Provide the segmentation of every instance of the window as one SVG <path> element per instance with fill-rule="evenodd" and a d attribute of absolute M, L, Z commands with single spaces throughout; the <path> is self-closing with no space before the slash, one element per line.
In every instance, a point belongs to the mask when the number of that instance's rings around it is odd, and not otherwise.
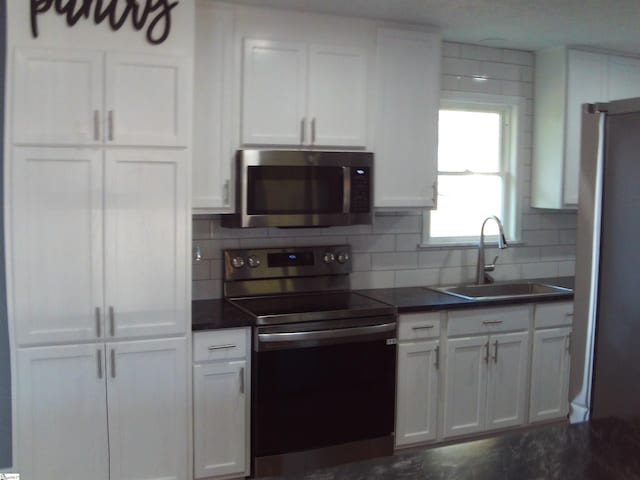
<path fill-rule="evenodd" d="M 522 99 L 499 96 L 455 93 L 443 95 L 439 114 L 438 151 L 438 188 L 437 209 L 425 212 L 424 227 L 424 244 L 460 244 L 477 242 L 483 220 L 494 214 L 502 220 L 508 239 L 515 240 L 519 237 L 516 212 L 517 204 L 516 180 L 517 154 L 517 126 L 520 122 L 518 116 L 522 114 Z M 485 236 L 497 235 L 497 226 L 491 221 L 485 228 Z"/>

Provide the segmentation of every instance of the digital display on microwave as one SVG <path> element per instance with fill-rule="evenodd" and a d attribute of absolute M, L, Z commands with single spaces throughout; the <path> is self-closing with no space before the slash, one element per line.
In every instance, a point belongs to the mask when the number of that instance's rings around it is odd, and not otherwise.
<path fill-rule="evenodd" d="M 265 215 L 274 214 L 278 215 L 295 214 L 324 214 L 341 213 L 343 209 L 344 187 L 344 175 L 342 167 L 334 166 L 249 166 L 247 174 L 247 214 L 252 215 Z"/>

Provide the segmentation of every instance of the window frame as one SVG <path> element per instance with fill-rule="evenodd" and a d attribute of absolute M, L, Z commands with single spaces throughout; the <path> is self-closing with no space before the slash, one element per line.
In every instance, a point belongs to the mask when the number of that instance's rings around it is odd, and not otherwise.
<path fill-rule="evenodd" d="M 521 192 L 519 175 L 522 153 L 524 118 L 526 99 L 521 97 L 461 92 L 450 92 L 446 91 L 441 93 L 440 109 L 459 110 L 470 110 L 490 112 L 500 112 L 502 116 L 500 172 L 486 175 L 500 175 L 503 183 L 503 212 L 496 213 L 503 223 L 507 239 L 512 242 L 518 242 L 521 238 L 520 192 Z M 430 237 L 430 223 L 431 211 L 437 209 L 437 205 L 432 209 L 425 209 L 423 213 L 423 220 L 422 247 L 437 246 L 476 246 L 479 240 L 480 226 L 478 224 L 478 234 L 470 236 L 442 237 Z M 482 172 L 441 172 L 436 165 L 436 177 L 449 174 L 460 175 L 482 175 Z M 486 240 L 490 242 L 497 241 L 496 236 L 487 236 Z"/>

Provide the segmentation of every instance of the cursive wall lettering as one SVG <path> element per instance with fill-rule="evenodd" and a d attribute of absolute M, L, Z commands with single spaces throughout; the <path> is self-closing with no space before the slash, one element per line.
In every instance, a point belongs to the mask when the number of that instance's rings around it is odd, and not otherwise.
<path fill-rule="evenodd" d="M 178 5 L 179 0 L 148 0 L 144 1 L 132 0 L 31 0 L 31 28 L 33 37 L 37 38 L 39 34 L 37 20 L 39 15 L 46 13 L 52 9 L 59 15 L 65 16 L 67 25 L 72 27 L 83 18 L 87 20 L 92 17 L 95 24 L 99 24 L 106 20 L 113 31 L 117 31 L 130 19 L 135 31 L 143 30 L 146 26 L 146 38 L 152 44 L 161 44 L 168 38 L 171 28 L 171 10 Z"/>

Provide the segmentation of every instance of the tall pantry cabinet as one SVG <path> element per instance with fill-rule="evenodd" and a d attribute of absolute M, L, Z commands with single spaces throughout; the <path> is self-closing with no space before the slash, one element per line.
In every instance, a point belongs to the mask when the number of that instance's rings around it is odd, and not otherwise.
<path fill-rule="evenodd" d="M 7 163 L 8 258 L 11 289 L 11 316 L 16 379 L 15 429 L 16 468 L 28 480 L 70 480 L 187 479 L 189 475 L 189 376 L 188 351 L 190 227 L 188 126 L 190 81 L 188 58 L 159 52 L 117 52 L 95 49 L 17 47 L 12 51 L 12 111 Z"/>

